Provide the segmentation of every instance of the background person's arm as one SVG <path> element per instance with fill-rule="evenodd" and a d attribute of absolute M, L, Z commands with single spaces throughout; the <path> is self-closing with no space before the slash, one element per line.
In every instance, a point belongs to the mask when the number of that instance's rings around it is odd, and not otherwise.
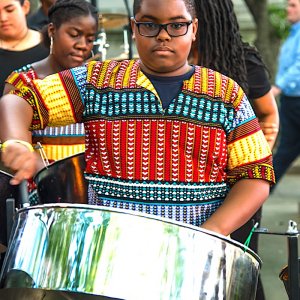
<path fill-rule="evenodd" d="M 271 89 L 271 92 L 275 98 L 276 97 L 279 96 L 281 93 L 282 92 L 280 88 L 274 85 L 273 85 Z"/>
<path fill-rule="evenodd" d="M 276 101 L 271 90 L 268 93 L 261 97 L 256 99 L 252 102 L 252 106 L 259 121 L 260 126 L 269 145 L 272 151 L 278 134 L 279 128 L 279 115 Z"/>

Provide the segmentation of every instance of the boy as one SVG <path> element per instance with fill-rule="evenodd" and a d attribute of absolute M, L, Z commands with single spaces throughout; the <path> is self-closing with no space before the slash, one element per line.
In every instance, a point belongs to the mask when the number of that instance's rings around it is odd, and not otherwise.
<path fill-rule="evenodd" d="M 84 121 L 86 136 L 86 177 L 89 183 L 89 203 L 99 205 L 135 210 L 165 217 L 205 228 L 227 236 L 247 221 L 268 197 L 270 183 L 274 182 L 271 152 L 248 101 L 241 88 L 232 80 L 209 69 L 189 65 L 187 60 L 197 29 L 193 0 L 135 0 L 134 5 L 134 17 L 131 23 L 140 60 L 92 62 L 85 66 L 65 71 L 28 84 L 29 88 L 24 88 L 2 98 L 0 102 L 0 137 L 2 141 L 2 159 L 7 166 L 17 171 L 12 183 L 17 184 L 25 178 L 30 178 L 37 171 L 37 159 L 29 142 L 27 127 L 33 129 Z"/>

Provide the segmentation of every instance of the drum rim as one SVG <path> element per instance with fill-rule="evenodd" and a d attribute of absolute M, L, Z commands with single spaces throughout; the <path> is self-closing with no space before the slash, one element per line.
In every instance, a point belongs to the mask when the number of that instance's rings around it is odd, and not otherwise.
<path fill-rule="evenodd" d="M 11 178 L 15 177 L 14 176 L 14 175 L 7 172 L 1 169 L 0 168 L 0 173 L 1 173 L 10 177 Z"/>
<path fill-rule="evenodd" d="M 261 257 L 250 248 L 235 240 L 223 235 L 209 230 L 204 228 L 170 219 L 163 217 L 135 211 L 123 209 L 104 206 L 87 204 L 67 203 L 50 203 L 44 204 L 31 206 L 19 209 L 16 213 L 17 214 L 27 211 L 36 209 L 59 208 L 63 209 L 66 208 L 78 209 L 98 211 L 103 211 L 119 213 L 138 217 L 142 217 L 162 222 L 171 224 L 190 229 L 200 232 L 205 233 L 211 236 L 234 245 L 235 246 L 241 249 L 244 253 L 248 253 L 250 255 L 258 262 L 261 268 L 262 262 Z"/>
<path fill-rule="evenodd" d="M 57 165 L 61 164 L 63 162 L 68 160 L 72 158 L 75 158 L 79 156 L 85 155 L 85 151 L 77 153 L 76 154 L 65 157 L 63 159 L 57 160 L 47 166 L 46 166 L 41 169 L 33 176 L 33 178 L 34 182 L 36 178 L 39 177 L 40 174 L 45 171 L 56 166 Z"/>

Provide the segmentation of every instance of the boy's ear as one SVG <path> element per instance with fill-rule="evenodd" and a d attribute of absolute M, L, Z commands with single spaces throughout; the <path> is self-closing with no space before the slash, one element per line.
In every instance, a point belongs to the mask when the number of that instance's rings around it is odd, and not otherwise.
<path fill-rule="evenodd" d="M 198 28 L 198 20 L 199 19 L 195 18 L 192 24 L 193 28 L 193 36 L 192 40 L 194 41 L 196 40 L 196 36 Z"/>
<path fill-rule="evenodd" d="M 134 19 L 135 18 L 131 17 L 130 22 L 132 34 L 132 38 L 135 39 L 135 33 L 134 29 L 136 25 L 135 24 Z"/>

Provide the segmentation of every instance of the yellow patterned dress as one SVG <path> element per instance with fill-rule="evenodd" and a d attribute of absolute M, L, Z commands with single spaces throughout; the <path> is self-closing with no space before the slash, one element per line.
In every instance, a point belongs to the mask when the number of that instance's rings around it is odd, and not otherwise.
<path fill-rule="evenodd" d="M 42 130 L 37 130 L 32 133 L 33 144 L 41 143 L 44 151 L 50 163 L 51 162 L 65 158 L 74 155 L 78 153 L 84 152 L 85 148 L 84 141 L 84 125 L 79 123 L 65 126 L 53 127 L 47 127 Z M 6 83 L 13 85 L 16 89 L 20 89 L 23 85 L 27 85 L 33 80 L 38 78 L 37 74 L 31 65 L 26 65 L 20 69 L 13 72 L 10 75 L 6 80 Z"/>

